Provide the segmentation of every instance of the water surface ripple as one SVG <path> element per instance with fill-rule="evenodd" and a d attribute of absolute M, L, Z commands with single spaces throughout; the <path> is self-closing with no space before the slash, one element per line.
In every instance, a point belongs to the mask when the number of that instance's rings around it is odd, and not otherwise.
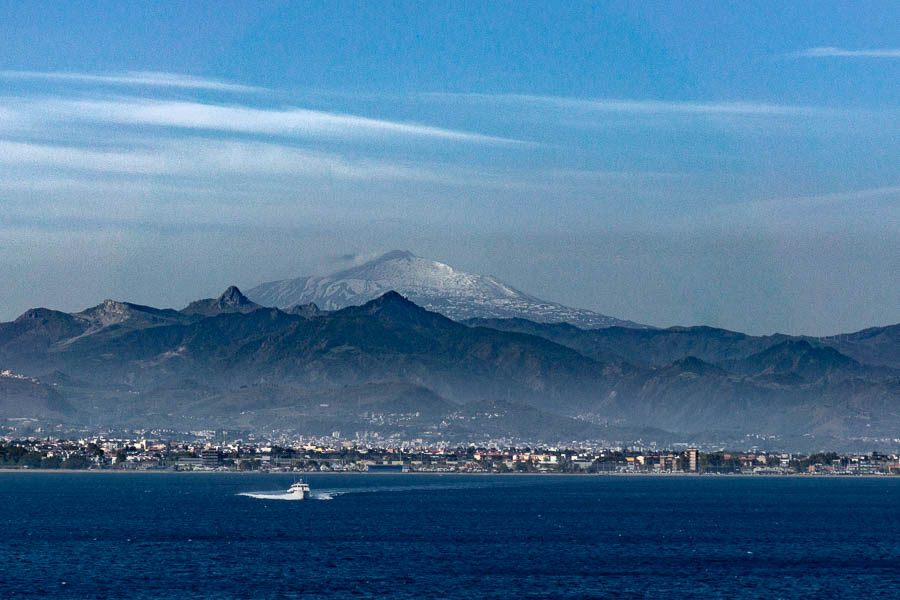
<path fill-rule="evenodd" d="M 312 501 L 284 502 L 276 498 L 294 479 L 285 475 L 61 473 L 0 473 L 0 598 L 130 599 L 423 598 L 844 598 L 894 597 L 900 583 L 900 478 L 572 477 L 429 475 L 314 475 L 307 478 L 315 495 Z"/>

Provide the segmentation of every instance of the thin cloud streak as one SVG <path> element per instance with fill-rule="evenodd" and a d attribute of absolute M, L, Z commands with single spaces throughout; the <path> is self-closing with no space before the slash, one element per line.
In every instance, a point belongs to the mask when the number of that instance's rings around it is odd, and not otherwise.
<path fill-rule="evenodd" d="M 144 71 L 132 71 L 121 73 L 102 75 L 83 73 L 21 71 L 8 71 L 0 71 L 0 77 L 10 79 L 30 79 L 87 83 L 91 84 L 166 87 L 189 89 L 200 89 L 229 92 L 250 93 L 258 93 L 270 91 L 266 88 L 236 84 L 216 80 L 175 73 Z"/>
<path fill-rule="evenodd" d="M 835 192 L 831 192 L 809 195 L 759 199 L 741 203 L 730 204 L 725 208 L 738 208 L 750 206 L 803 206 L 850 205 L 854 202 L 896 196 L 900 197 L 900 185 L 894 185 Z"/>
<path fill-rule="evenodd" d="M 675 224 L 685 229 L 695 228 L 701 223 L 715 224 L 718 228 L 724 223 L 740 223 L 742 227 L 756 226 L 767 231 L 786 230 L 796 232 L 813 230 L 821 234 L 826 225 L 847 233 L 854 224 L 865 222 L 866 229 L 870 234 L 874 231 L 897 231 L 900 220 L 900 205 L 895 200 L 900 198 L 900 185 L 879 187 L 801 196 L 772 197 L 719 206 L 706 210 L 701 214 L 685 214 Z"/>
<path fill-rule="evenodd" d="M 100 151 L 81 148 L 37 144 L 0 140 L 0 165 L 25 166 L 37 166 L 106 172 L 136 174 L 156 174 L 164 172 L 164 163 L 159 156 L 135 152 L 111 151 Z"/>
<path fill-rule="evenodd" d="M 30 106 L 38 113 L 37 117 L 132 125 L 155 126 L 252 134 L 344 138 L 368 138 L 387 135 L 430 138 L 472 143 L 512 145 L 531 145 L 529 142 L 413 123 L 398 122 L 351 115 L 298 108 L 278 109 L 263 109 L 237 105 L 221 105 L 182 101 L 165 101 L 130 99 L 108 101 L 55 99 L 32 102 Z"/>
<path fill-rule="evenodd" d="M 145 178 L 178 177 L 182 191 L 187 191 L 186 183 L 193 181 L 201 186 L 195 190 L 220 190 L 224 182 L 240 176 L 243 185 L 253 183 L 262 185 L 262 190 L 272 190 L 290 182 L 320 180 L 404 182 L 461 188 L 555 194 L 603 190 L 630 189 L 637 183 L 666 188 L 675 180 L 683 180 L 687 175 L 675 173 L 563 170 L 511 171 L 465 167 L 443 163 L 411 163 L 346 156 L 268 142 L 245 141 L 198 138 L 189 140 L 134 140 L 125 147 L 105 149 L 0 139 L 0 190 L 79 192 L 93 184 L 100 186 L 97 175 L 114 179 L 104 183 L 114 185 L 130 182 L 145 190 L 158 190 L 166 185 L 157 179 L 149 181 Z"/>
<path fill-rule="evenodd" d="M 22 114 L 18 112 L 0 106 L 0 131 L 9 131 L 21 129 L 25 124 L 25 120 Z"/>
<path fill-rule="evenodd" d="M 815 47 L 791 54 L 790 56 L 806 58 L 819 58 L 838 57 L 861 58 L 900 58 L 900 48 L 869 49 L 857 50 L 851 50 L 834 47 Z"/>
<path fill-rule="evenodd" d="M 587 99 L 520 94 L 443 93 L 432 93 L 425 96 L 437 98 L 467 100 L 483 102 L 498 102 L 537 106 L 547 106 L 565 109 L 574 109 L 586 111 L 630 113 L 637 114 L 662 114 L 666 113 L 681 114 L 714 115 L 785 116 L 791 115 L 804 116 L 821 116 L 835 114 L 835 111 L 812 107 L 744 102 L 723 102 L 713 103 L 643 100 Z"/>
<path fill-rule="evenodd" d="M 384 162 L 365 159 L 354 160 L 332 154 L 322 153 L 268 143 L 204 140 L 189 142 L 167 142 L 147 151 L 123 150 L 102 151 L 83 148 L 29 143 L 0 140 L 0 165 L 15 167 L 22 166 L 129 175 L 161 175 L 214 177 L 224 175 L 249 175 L 297 177 L 323 177 L 345 179 L 395 180 L 441 180 L 442 176 L 425 170 Z"/>

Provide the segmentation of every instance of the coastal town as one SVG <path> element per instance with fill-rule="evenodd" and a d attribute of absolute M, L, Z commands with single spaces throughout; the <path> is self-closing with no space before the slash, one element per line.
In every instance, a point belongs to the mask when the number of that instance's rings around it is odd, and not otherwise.
<path fill-rule="evenodd" d="M 275 440 L 259 438 L 251 434 L 238 438 L 222 430 L 194 431 L 175 436 L 171 432 L 146 430 L 99 433 L 77 437 L 46 431 L 16 437 L 10 429 L 0 432 L 0 470 L 83 470 L 229 472 L 340 472 L 618 474 L 776 475 L 900 475 L 900 455 L 876 452 L 840 455 L 831 451 L 809 454 L 763 451 L 734 452 L 723 449 L 623 447 L 479 444 L 457 445 L 426 443 L 421 439 L 395 444 L 385 441 L 342 440 L 338 431 L 333 436 Z"/>

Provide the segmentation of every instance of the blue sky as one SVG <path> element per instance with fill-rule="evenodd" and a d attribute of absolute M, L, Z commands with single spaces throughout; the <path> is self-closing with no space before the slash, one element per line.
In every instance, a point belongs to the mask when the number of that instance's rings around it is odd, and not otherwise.
<path fill-rule="evenodd" d="M 827 334 L 900 321 L 900 10 L 896 3 L 383 3 L 76 3 L 0 2 L 0 319 L 9 319 L 35 305 L 74 311 L 110 298 L 177 307 L 234 283 L 244 287 L 268 280 L 347 267 L 347 255 L 367 256 L 396 247 L 499 278 L 540 297 L 656 325 L 707 324 L 745 331 Z"/>

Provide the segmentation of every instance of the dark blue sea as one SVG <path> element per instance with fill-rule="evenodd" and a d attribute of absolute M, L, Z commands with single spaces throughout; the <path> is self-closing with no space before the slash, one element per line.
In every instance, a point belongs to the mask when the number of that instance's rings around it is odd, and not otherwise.
<path fill-rule="evenodd" d="M 823 478 L 393 475 L 313 475 L 308 478 L 315 495 L 310 501 L 284 501 L 278 496 L 293 480 L 292 476 L 216 474 L 0 473 L 0 599 L 210 598 L 624 598 L 883 598 L 900 596 L 900 479 Z"/>

